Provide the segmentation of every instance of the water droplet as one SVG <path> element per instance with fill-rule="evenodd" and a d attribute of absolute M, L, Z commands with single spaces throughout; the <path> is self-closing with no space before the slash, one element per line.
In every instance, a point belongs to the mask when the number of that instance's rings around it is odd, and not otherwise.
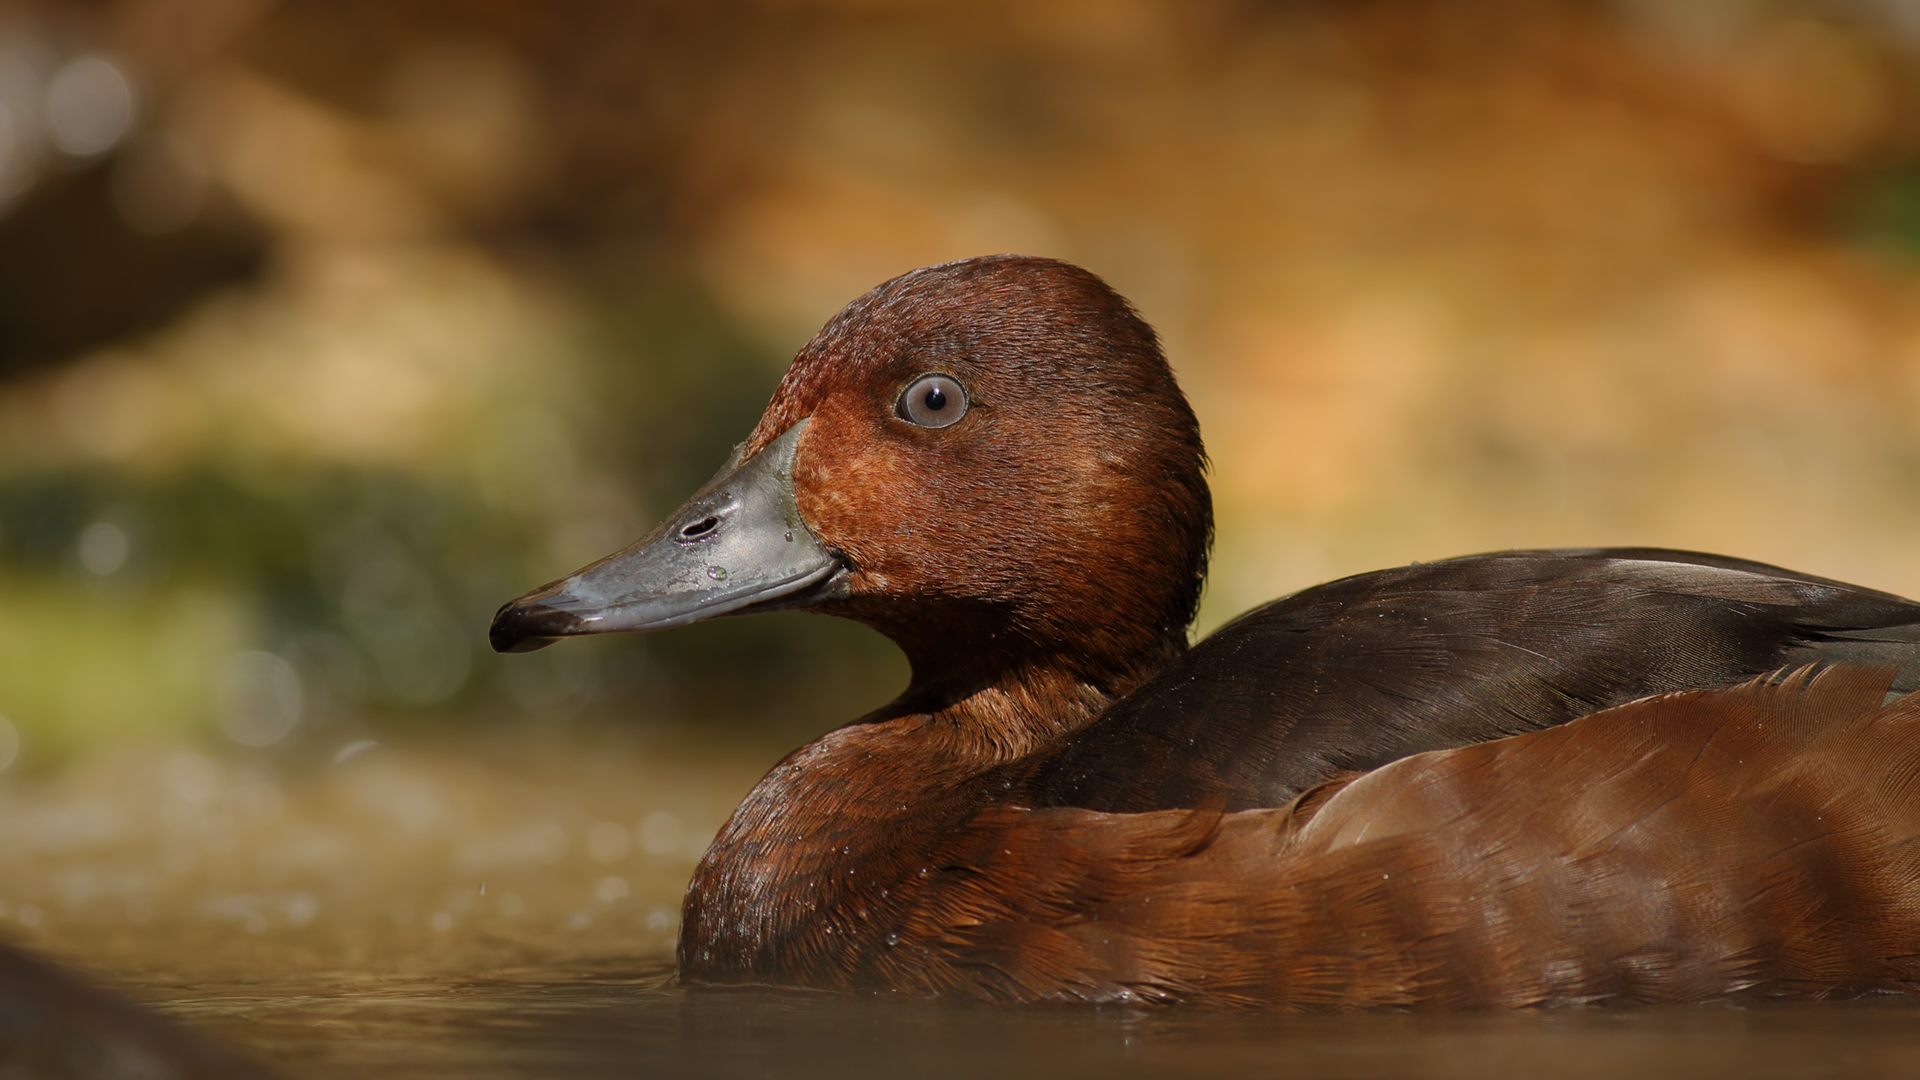
<path fill-rule="evenodd" d="M 793 534 L 791 530 L 788 530 L 784 532 L 784 537 L 787 542 L 791 542 L 793 538 Z"/>
<path fill-rule="evenodd" d="M 887 946 L 892 947 L 897 945 L 899 941 L 899 936 L 897 932 L 888 932 L 885 937 L 885 942 Z"/>
<path fill-rule="evenodd" d="M 717 581 L 726 580 L 728 573 L 725 568 L 717 566 L 709 566 L 707 569 L 707 575 L 713 580 Z"/>

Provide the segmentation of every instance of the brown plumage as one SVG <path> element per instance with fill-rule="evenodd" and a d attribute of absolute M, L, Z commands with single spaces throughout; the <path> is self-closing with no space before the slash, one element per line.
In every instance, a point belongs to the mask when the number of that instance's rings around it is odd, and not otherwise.
<path fill-rule="evenodd" d="M 893 637 L 913 664 L 901 698 L 787 756 L 752 790 L 714 841 L 688 889 L 679 952 L 682 979 L 1028 1000 L 1259 1003 L 1299 1008 L 1529 1006 L 1909 989 L 1920 944 L 1913 797 L 1920 705 L 1896 696 L 1920 683 L 1920 605 L 1883 593 L 1727 557 L 1647 549 L 1510 552 L 1361 575 L 1275 601 L 1187 649 L 1211 525 L 1199 431 L 1147 325 L 1094 275 L 1054 261 L 1003 256 L 927 268 L 892 280 L 848 307 L 802 350 L 753 435 L 713 482 L 639 544 L 503 607 L 492 630 L 495 647 L 518 651 L 569 634 L 665 628 L 720 615 L 795 606 L 861 620 Z"/>
<path fill-rule="evenodd" d="M 1677 692 L 1620 706 L 1551 730 L 1410 757 L 1357 778 L 1333 780 L 1285 808 L 1225 813 L 1217 808 L 1125 814 L 1011 805 L 984 792 L 931 804 L 966 817 L 930 828 L 924 795 L 903 821 L 882 812 L 820 846 L 842 845 L 788 902 L 793 919 L 738 967 L 715 956 L 687 958 L 698 977 L 971 996 L 1002 1000 L 1181 1001 L 1320 1007 L 1463 1007 L 1696 1002 L 1722 998 L 1912 990 L 1920 971 L 1920 698 L 1880 704 L 1892 673 L 1844 665 L 1721 690 Z M 724 834 L 689 894 L 689 923 L 710 929 L 719 866 L 758 861 Z M 877 839 L 890 851 L 919 857 L 881 862 L 865 846 Z M 749 830 L 765 842 L 769 822 Z"/>

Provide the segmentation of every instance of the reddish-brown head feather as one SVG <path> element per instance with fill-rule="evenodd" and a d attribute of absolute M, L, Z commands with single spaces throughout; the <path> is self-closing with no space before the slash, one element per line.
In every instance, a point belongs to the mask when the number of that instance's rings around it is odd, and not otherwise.
<path fill-rule="evenodd" d="M 1211 520 L 1198 427 L 1148 325 L 1106 284 L 1084 270 L 1046 259 L 1000 256 L 916 270 L 880 286 L 839 313 L 798 355 L 746 447 L 751 453 L 806 418 L 793 478 L 802 516 L 819 539 L 849 557 L 852 598 L 821 609 L 873 624 L 901 644 L 915 664 L 916 678 L 960 684 L 991 682 L 1009 666 L 1045 665 L 1069 671 L 1115 694 L 1183 648 L 1204 575 Z M 918 427 L 896 416 L 895 405 L 910 382 L 927 373 L 949 374 L 965 385 L 972 407 L 962 421 L 940 430 Z"/>

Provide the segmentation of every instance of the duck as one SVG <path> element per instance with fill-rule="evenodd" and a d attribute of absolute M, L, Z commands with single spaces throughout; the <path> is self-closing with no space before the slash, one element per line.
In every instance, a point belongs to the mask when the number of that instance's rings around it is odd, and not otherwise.
<path fill-rule="evenodd" d="M 1059 260 L 1001 254 L 930 266 L 890 279 L 841 309 L 797 354 L 756 426 L 712 480 L 638 543 L 503 605 L 488 630 L 495 650 L 520 653 L 577 635 L 664 630 L 702 620 L 795 609 L 856 620 L 887 635 L 910 661 L 909 684 L 896 699 L 786 755 L 746 795 L 699 862 L 686 892 L 675 959 L 683 985 L 757 985 L 1014 1003 L 1189 1004 L 1289 1010 L 1535 1008 L 1909 992 L 1920 986 L 1920 698 L 1920 604 L 1891 594 L 1737 558 L 1653 548 L 1516 549 L 1359 574 L 1274 601 L 1189 644 L 1214 528 L 1200 428 L 1150 325 L 1099 276 Z"/>

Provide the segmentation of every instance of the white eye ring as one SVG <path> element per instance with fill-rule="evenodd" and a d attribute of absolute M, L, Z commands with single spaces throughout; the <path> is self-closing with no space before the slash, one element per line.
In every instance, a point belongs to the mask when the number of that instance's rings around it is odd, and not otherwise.
<path fill-rule="evenodd" d="M 959 421 L 968 412 L 969 402 L 965 390 L 958 381 L 944 374 L 928 374 L 916 379 L 902 394 L 896 406 L 896 415 L 916 425 L 928 428 L 943 428 Z"/>

